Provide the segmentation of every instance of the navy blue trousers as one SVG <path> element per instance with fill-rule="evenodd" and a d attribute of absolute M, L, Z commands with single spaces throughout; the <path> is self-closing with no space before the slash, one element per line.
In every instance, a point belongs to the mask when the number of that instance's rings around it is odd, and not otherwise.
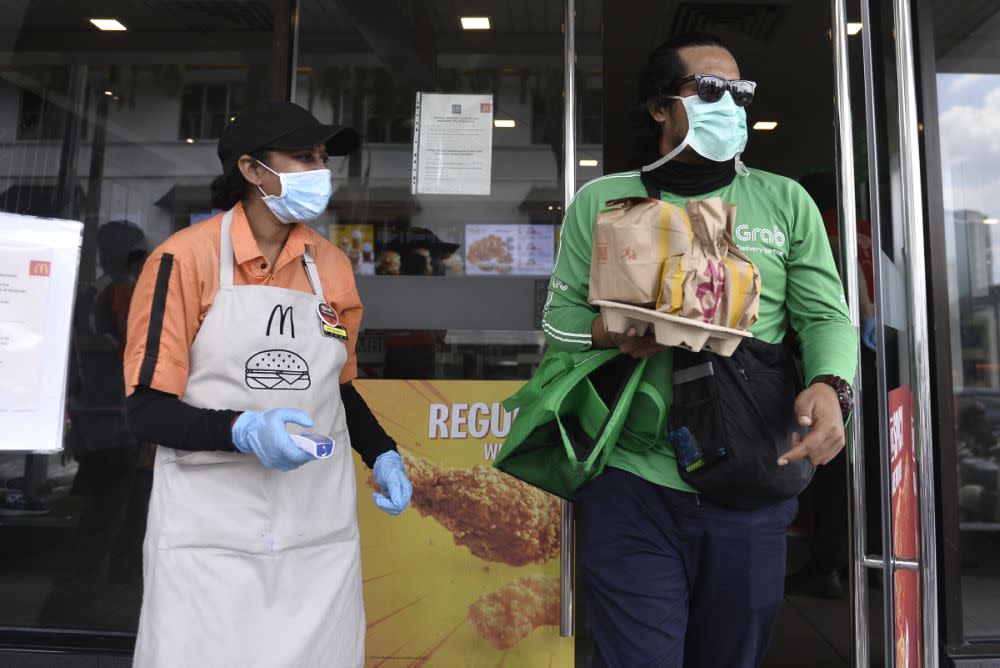
<path fill-rule="evenodd" d="M 795 499 L 753 511 L 728 510 L 710 503 L 696 495 L 657 486 L 623 470 L 610 468 L 578 494 L 578 561 L 595 643 L 594 668 L 756 668 L 763 659 L 783 597 L 786 554 L 786 530 L 798 507 Z"/>

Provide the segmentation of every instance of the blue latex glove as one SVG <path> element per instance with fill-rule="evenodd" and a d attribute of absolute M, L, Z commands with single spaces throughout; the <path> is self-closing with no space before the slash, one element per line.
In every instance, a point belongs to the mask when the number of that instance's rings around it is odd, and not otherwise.
<path fill-rule="evenodd" d="M 291 439 L 286 426 L 289 422 L 305 428 L 312 428 L 313 422 L 309 416 L 297 409 L 279 408 L 260 412 L 243 412 L 232 427 L 233 442 L 237 450 L 244 453 L 251 452 L 257 456 L 265 467 L 284 472 L 291 471 L 317 458 L 295 445 Z"/>
<path fill-rule="evenodd" d="M 861 338 L 864 345 L 874 352 L 877 348 L 876 339 L 876 321 L 874 317 L 866 317 L 862 319 L 861 328 Z"/>
<path fill-rule="evenodd" d="M 407 476 L 402 458 L 396 451 L 387 451 L 377 458 L 373 468 L 374 480 L 384 493 L 373 492 L 373 501 L 382 510 L 391 515 L 398 515 L 405 509 L 411 500 L 412 492 L 412 486 Z"/>

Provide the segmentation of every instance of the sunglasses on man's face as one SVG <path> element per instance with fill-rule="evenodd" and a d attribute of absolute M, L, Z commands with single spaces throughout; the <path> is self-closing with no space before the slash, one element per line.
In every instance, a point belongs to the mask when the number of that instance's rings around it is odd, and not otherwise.
<path fill-rule="evenodd" d="M 731 93 L 733 100 L 738 107 L 747 107 L 753 100 L 756 86 L 756 82 L 747 80 L 727 80 L 714 75 L 695 74 L 681 79 L 681 85 L 693 80 L 697 85 L 697 94 L 700 99 L 711 104 L 720 101 L 727 90 Z"/>

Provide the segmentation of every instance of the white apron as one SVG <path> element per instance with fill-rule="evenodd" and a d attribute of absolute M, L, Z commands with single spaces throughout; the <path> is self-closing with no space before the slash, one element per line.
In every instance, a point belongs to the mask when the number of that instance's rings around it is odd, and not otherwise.
<path fill-rule="evenodd" d="M 252 454 L 184 451 L 158 447 L 144 548 L 144 589 L 134 666 L 170 668 L 240 666 L 349 668 L 363 665 L 365 622 L 363 608 L 354 465 L 340 397 L 339 376 L 347 356 L 343 342 L 323 335 L 316 306 L 325 299 L 311 255 L 306 251 L 305 264 L 315 294 L 265 286 L 233 286 L 232 211 L 223 216 L 219 290 L 190 350 L 190 375 L 183 401 L 197 407 L 253 411 L 282 407 L 299 408 L 316 422 L 310 431 L 331 436 L 337 444 L 333 455 L 286 473 L 269 470 Z"/>

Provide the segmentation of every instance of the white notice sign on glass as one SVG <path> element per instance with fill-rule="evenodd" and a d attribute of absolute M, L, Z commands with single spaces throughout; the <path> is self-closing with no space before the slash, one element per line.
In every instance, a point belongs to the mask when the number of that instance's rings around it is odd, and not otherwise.
<path fill-rule="evenodd" d="M 56 452 L 62 448 L 70 331 L 83 225 L 76 222 L 0 213 L 0 451 Z"/>
<path fill-rule="evenodd" d="M 0 393 L 3 408 L 9 410 L 35 410 L 38 406 L 38 386 L 40 381 L 46 307 L 51 279 L 52 253 L 46 249 L 34 250 L 0 245 Z"/>
<path fill-rule="evenodd" d="M 411 192 L 418 194 L 489 195 L 491 191 L 492 141 L 493 125 L 493 95 L 423 93 L 417 92 L 416 102 Z"/>

